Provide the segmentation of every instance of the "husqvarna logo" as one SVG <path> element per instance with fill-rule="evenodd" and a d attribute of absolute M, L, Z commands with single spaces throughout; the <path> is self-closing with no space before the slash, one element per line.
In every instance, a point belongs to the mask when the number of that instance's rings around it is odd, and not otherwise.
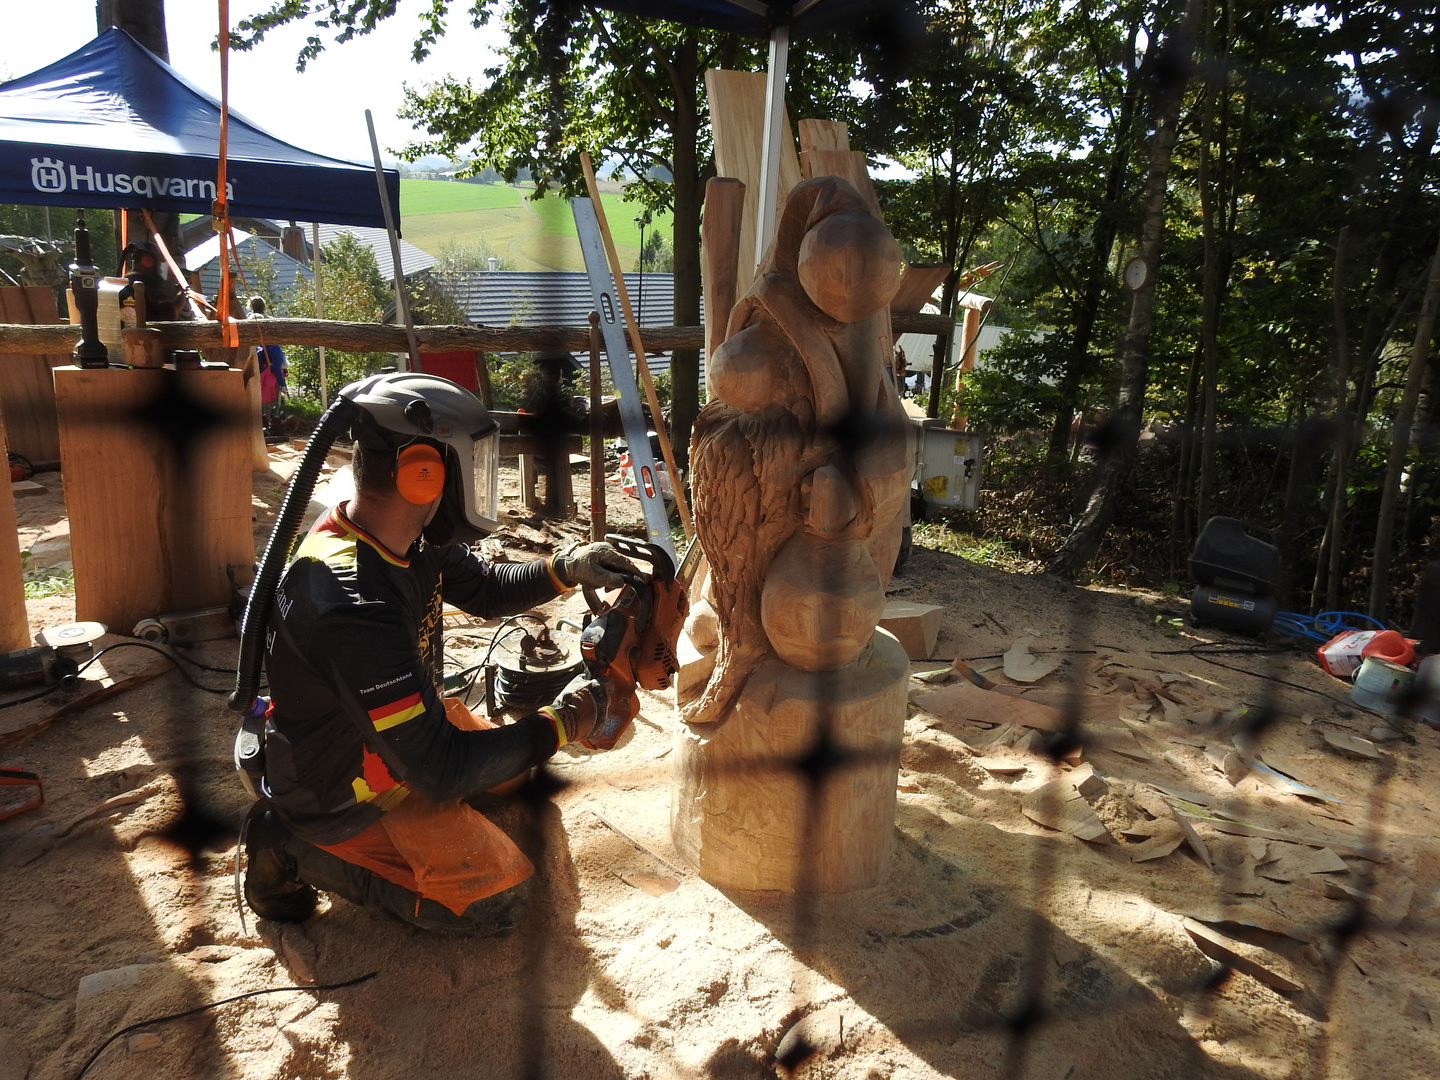
<path fill-rule="evenodd" d="M 32 158 L 32 185 L 38 191 L 50 193 L 63 193 L 66 189 L 66 178 L 63 161 L 46 157 L 42 159 Z"/>

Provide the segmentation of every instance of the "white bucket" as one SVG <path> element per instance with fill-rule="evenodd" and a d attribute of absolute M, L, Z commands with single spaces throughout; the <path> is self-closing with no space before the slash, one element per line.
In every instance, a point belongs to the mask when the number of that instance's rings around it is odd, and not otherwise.
<path fill-rule="evenodd" d="M 1415 672 L 1408 668 L 1376 657 L 1366 657 L 1358 670 L 1351 693 L 1352 700 L 1362 707 L 1387 714 L 1395 712 L 1403 695 L 1407 692 L 1415 677 Z"/>

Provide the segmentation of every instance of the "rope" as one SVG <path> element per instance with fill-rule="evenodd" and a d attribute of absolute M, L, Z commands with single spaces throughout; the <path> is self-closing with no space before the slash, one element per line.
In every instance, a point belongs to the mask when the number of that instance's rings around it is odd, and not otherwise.
<path fill-rule="evenodd" d="M 221 271 L 220 289 L 217 298 L 217 314 L 221 329 L 223 347 L 239 348 L 239 334 L 231 307 L 233 284 L 231 273 L 231 258 L 239 270 L 239 261 L 229 217 L 226 193 L 228 136 L 228 62 L 229 40 L 228 0 L 219 0 L 219 38 L 221 97 L 216 197 L 212 204 L 212 228 L 220 237 Z M 242 269 L 240 275 L 243 284 L 244 278 Z"/>

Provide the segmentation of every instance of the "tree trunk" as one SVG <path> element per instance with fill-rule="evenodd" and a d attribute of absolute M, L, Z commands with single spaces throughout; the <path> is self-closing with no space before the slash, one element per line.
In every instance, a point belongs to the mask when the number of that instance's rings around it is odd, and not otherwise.
<path fill-rule="evenodd" d="M 1336 426 L 1334 444 L 1329 524 L 1326 531 L 1328 551 L 1322 551 L 1325 560 L 1325 609 L 1333 611 L 1340 608 L 1339 592 L 1343 546 L 1342 542 L 1347 494 L 1348 466 L 1354 427 L 1349 411 L 1349 388 L 1350 366 L 1345 278 L 1349 239 L 1349 226 L 1343 226 L 1337 237 L 1332 287 L 1336 340 L 1335 400 L 1334 414 Z"/>
<path fill-rule="evenodd" d="M 1440 242 L 1432 259 L 1411 353 L 1406 385 L 1394 424 L 1375 537 L 1368 611 L 1373 618 L 1384 620 L 1388 603 L 1390 551 L 1401 472 L 1409 450 L 1411 426 L 1419 396 L 1430 342 L 1435 330 L 1437 304 L 1440 304 Z"/>
<path fill-rule="evenodd" d="M 169 58 L 164 13 L 164 0 L 96 0 L 97 32 L 102 33 L 113 26 L 123 30 L 149 51 L 168 62 Z M 117 248 L 122 247 L 121 238 L 126 237 L 131 242 L 147 240 L 151 234 L 140 211 L 116 210 L 115 215 L 115 233 Z M 152 212 L 151 217 L 158 232 L 177 263 L 183 262 L 178 214 L 167 212 Z M 180 280 L 176 284 L 183 289 L 188 283 Z M 122 226 L 122 217 L 129 218 Z"/>
<path fill-rule="evenodd" d="M 1129 324 L 1120 344 L 1121 372 L 1116 411 L 1111 420 L 1111 442 L 1085 510 L 1069 536 L 1048 562 L 1045 572 L 1071 579 L 1090 563 L 1114 517 L 1119 496 L 1136 455 L 1148 377 L 1149 341 L 1153 320 L 1167 177 L 1173 153 L 1181 104 L 1193 65 L 1192 38 L 1198 12 L 1198 0 L 1188 0 L 1186 11 L 1166 46 L 1168 77 L 1156 97 L 1155 122 L 1145 194 L 1140 254 L 1151 268 L 1145 282 L 1135 294 Z"/>

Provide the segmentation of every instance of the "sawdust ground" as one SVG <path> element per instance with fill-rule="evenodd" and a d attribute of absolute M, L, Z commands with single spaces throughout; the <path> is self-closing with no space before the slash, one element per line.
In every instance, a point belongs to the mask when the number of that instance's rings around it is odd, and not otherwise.
<path fill-rule="evenodd" d="M 1021 796 L 1058 773 L 1048 759 L 1005 745 L 1021 732 L 910 710 L 892 855 L 883 882 L 857 894 L 815 897 L 722 893 L 679 866 L 668 836 L 673 709 L 650 695 L 631 739 L 608 755 L 558 754 L 552 800 L 509 807 L 500 817 L 539 866 L 536 911 L 508 941 L 447 940 L 377 917 L 337 899 L 305 926 L 241 925 L 232 890 L 233 828 L 246 804 L 229 764 L 232 725 L 221 696 L 192 689 L 173 672 L 62 721 L 2 755 L 44 777 L 47 805 L 0 823 L 0 918 L 6 957 L 0 984 L 0 1080 L 70 1078 L 109 1035 L 123 1027 L 255 990 L 375 977 L 352 987 L 260 995 L 175 1021 L 147 1024 L 103 1051 L 88 1077 L 301 1078 L 545 1077 L 771 1077 L 783 1035 L 804 1015 L 821 1050 L 800 1072 L 807 1077 L 1257 1077 L 1429 1075 L 1440 1056 L 1440 945 L 1434 933 L 1440 870 L 1439 734 L 1422 727 L 1382 746 L 1383 762 L 1346 758 L 1325 747 L 1324 729 L 1367 735 L 1377 717 L 1346 706 L 1343 687 L 1301 656 L 1216 658 L 1314 690 L 1289 688 L 1178 653 L 1195 639 L 1165 637 L 1131 595 L 1080 590 L 918 548 L 892 590 L 898 598 L 946 606 L 936 656 L 992 665 L 1019 635 L 1035 632 L 1034 652 L 1062 661 L 1038 686 L 1058 689 L 1075 677 L 1100 703 L 1094 734 L 1131 730 L 1143 758 L 1096 738 L 1084 755 L 1109 784 L 1095 804 L 1113 842 L 1089 844 L 1026 818 Z M 1185 846 L 1157 860 L 1132 863 L 1121 829 L 1150 821 L 1157 804 L 1149 782 L 1209 799 L 1235 816 L 1389 851 L 1384 864 L 1347 856 L 1347 871 L 1281 883 L 1257 876 L 1254 843 L 1203 829 L 1215 870 Z M 1278 708 L 1263 749 L 1343 805 L 1279 794 L 1247 778 L 1234 788 L 1203 756 L 1218 737 L 1204 716 L 1245 702 Z M 1303 985 L 1286 995 L 1241 972 L 1207 987 L 1216 967 L 1184 931 L 1185 916 L 1214 919 L 1235 901 L 1272 930 L 1224 924 L 1217 928 Z M 1414 886 L 1399 925 L 1363 927 L 1338 948 L 1322 928 L 1345 916 L 1345 904 L 1325 897 L 1324 876 L 1362 885 L 1370 872 L 1385 897 Z M 21 542 L 64 530 L 59 498 L 22 507 Z M 175 842 L 184 786 L 208 817 L 189 817 L 191 839 L 215 832 L 194 863 Z M 275 476 L 256 474 L 257 537 L 263 540 L 281 488 Z M 492 631 L 458 623 L 448 634 L 457 661 L 473 657 Z M 126 985 L 76 1001 L 84 976 L 131 966 Z M 1171 717 L 1145 686 L 1162 672 L 1192 718 Z M 33 628 L 70 619 L 69 599 L 30 602 Z M 198 647 L 196 657 L 222 670 L 234 661 L 234 641 Z M 126 791 L 137 797 L 59 832 L 82 812 Z M 976 762 L 1009 755 L 1023 771 L 995 773 Z M 611 484 L 613 517 L 640 516 Z M 545 531 L 520 528 L 518 543 L 542 549 Z M 201 670 L 196 681 L 223 690 L 226 674 Z M 1102 648 L 1131 657 L 1106 668 Z"/>

